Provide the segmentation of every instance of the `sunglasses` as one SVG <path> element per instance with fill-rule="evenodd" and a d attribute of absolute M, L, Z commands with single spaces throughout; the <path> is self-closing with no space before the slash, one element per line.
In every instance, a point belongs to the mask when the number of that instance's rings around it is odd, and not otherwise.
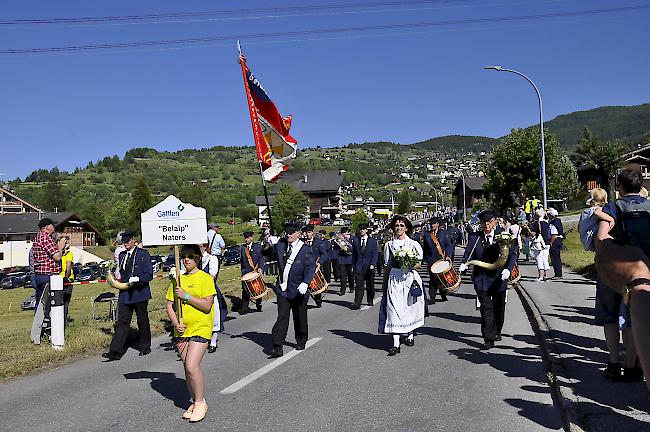
<path fill-rule="evenodd" d="M 182 255 L 181 254 L 180 259 L 184 260 L 185 259 L 195 260 L 198 256 L 194 254 L 189 254 L 187 255 Z"/>
<path fill-rule="evenodd" d="M 406 225 L 401 223 L 397 223 L 393 226 L 398 227 L 406 227 Z"/>

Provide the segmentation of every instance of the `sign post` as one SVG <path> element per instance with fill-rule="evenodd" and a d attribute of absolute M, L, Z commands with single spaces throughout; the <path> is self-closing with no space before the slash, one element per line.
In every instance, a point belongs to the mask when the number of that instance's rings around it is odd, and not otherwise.
<path fill-rule="evenodd" d="M 147 246 L 174 245 L 176 272 L 176 286 L 180 286 L 180 271 L 179 244 L 205 244 L 207 221 L 205 208 L 196 207 L 191 204 L 182 202 L 173 195 L 168 195 L 163 201 L 141 214 L 142 245 Z M 182 323 L 182 309 L 181 299 L 177 298 L 174 291 L 174 302 L 177 319 Z"/>

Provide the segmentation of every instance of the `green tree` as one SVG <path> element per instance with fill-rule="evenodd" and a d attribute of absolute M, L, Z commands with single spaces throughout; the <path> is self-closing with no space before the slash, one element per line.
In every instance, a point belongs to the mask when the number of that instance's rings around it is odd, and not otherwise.
<path fill-rule="evenodd" d="M 107 231 L 107 222 L 105 214 L 98 206 L 94 201 L 90 201 L 82 211 L 80 211 L 82 217 L 90 223 L 98 232 L 98 236 L 97 241 L 101 244 L 105 244 L 107 239 L 108 239 L 106 231 Z"/>
<path fill-rule="evenodd" d="M 57 175 L 49 180 L 44 186 L 42 192 L 42 197 L 40 201 L 41 210 L 49 211 L 65 211 L 67 199 L 65 190 Z"/>
<path fill-rule="evenodd" d="M 398 214 L 404 214 L 410 212 L 412 208 L 412 203 L 411 192 L 406 188 L 399 193 L 398 199 L 398 206 L 396 210 Z"/>
<path fill-rule="evenodd" d="M 541 158 L 540 136 L 538 128 L 513 129 L 510 134 L 502 138 L 500 143 L 493 147 L 486 169 L 487 182 L 485 187 L 493 194 L 492 201 L 499 207 L 505 209 L 513 206 L 513 197 L 521 198 L 533 195 L 541 196 L 540 166 Z M 555 136 L 545 131 L 546 172 L 547 178 L 547 196 L 552 199 L 573 198 L 578 191 L 579 185 L 575 168 L 568 157 L 560 148 Z"/>
<path fill-rule="evenodd" d="M 283 224 L 288 221 L 296 221 L 302 219 L 307 215 L 309 203 L 309 198 L 290 185 L 286 184 L 282 184 L 279 192 L 276 196 L 275 200 L 272 206 L 272 215 L 273 229 L 275 233 L 281 233 L 283 229 Z"/>
<path fill-rule="evenodd" d="M 368 223 L 369 219 L 365 212 L 361 209 L 359 209 L 352 215 L 350 219 L 351 221 L 351 226 L 350 228 L 353 233 L 358 231 L 359 226 L 363 223 Z"/>
<path fill-rule="evenodd" d="M 190 203 L 195 206 L 204 208 L 206 211 L 206 216 L 209 220 L 213 215 L 213 210 L 214 206 L 210 192 L 207 187 L 207 184 L 200 179 L 197 179 L 192 182 L 186 182 L 179 192 L 178 197 L 181 201 Z"/>
<path fill-rule="evenodd" d="M 610 180 L 615 175 L 618 168 L 620 168 L 623 162 L 623 155 L 627 151 L 627 147 L 622 143 L 618 141 L 611 141 L 603 142 L 598 135 L 593 135 L 588 128 L 584 128 L 582 135 L 578 142 L 575 152 L 572 156 L 573 163 L 577 166 L 584 164 L 590 167 L 594 170 L 596 178 L 595 179 L 604 190 L 610 191 Z"/>
<path fill-rule="evenodd" d="M 145 175 L 139 176 L 136 184 L 131 194 L 131 198 L 128 215 L 128 219 L 129 227 L 139 232 L 140 230 L 140 215 L 153 206 L 153 198 Z"/>

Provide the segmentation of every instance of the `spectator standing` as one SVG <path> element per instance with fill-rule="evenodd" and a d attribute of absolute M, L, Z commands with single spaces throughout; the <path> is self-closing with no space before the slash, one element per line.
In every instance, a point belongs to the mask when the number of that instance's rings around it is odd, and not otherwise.
<path fill-rule="evenodd" d="M 508 232 L 513 236 L 515 240 L 515 244 L 517 245 L 517 259 L 522 248 L 521 229 L 519 223 L 519 219 L 513 216 L 510 221 L 510 226 L 509 224 Z"/>
<path fill-rule="evenodd" d="M 561 253 L 563 246 L 564 232 L 563 225 L 558 215 L 558 211 L 553 208 L 549 208 L 548 211 L 549 218 L 550 240 L 551 242 L 549 252 L 554 272 L 553 278 L 562 278 L 562 268 Z"/>
<path fill-rule="evenodd" d="M 537 264 L 539 276 L 536 280 L 543 283 L 547 277 L 547 273 L 550 268 L 549 260 L 550 240 L 550 230 L 548 222 L 545 219 L 545 211 L 542 209 L 535 210 L 535 219 L 531 228 L 532 235 L 530 248 Z"/>
<path fill-rule="evenodd" d="M 207 233 L 208 246 L 208 250 L 210 254 L 216 256 L 219 261 L 219 266 L 223 265 L 222 264 L 222 255 L 225 248 L 225 242 L 221 234 L 219 234 L 220 228 L 218 224 L 208 224 L 209 229 Z"/>
<path fill-rule="evenodd" d="M 52 236 L 55 231 L 54 221 L 48 218 L 44 218 L 39 221 L 39 230 L 32 248 L 33 252 L 35 280 L 35 292 L 36 303 L 35 314 L 38 309 L 38 305 L 41 300 L 45 287 L 49 282 L 51 275 L 55 275 L 61 273 L 61 262 L 62 252 L 65 246 L 65 238 L 60 238 L 56 243 L 53 239 Z M 44 318 L 49 319 L 49 308 L 46 308 Z"/>
<path fill-rule="evenodd" d="M 73 320 L 69 318 L 68 312 L 73 290 L 74 273 L 72 268 L 74 257 L 70 249 L 70 236 L 63 236 L 65 243 L 62 253 L 61 265 L 62 269 L 60 275 L 62 276 L 63 280 L 64 319 L 66 324 L 70 324 Z"/>
<path fill-rule="evenodd" d="M 614 218 L 614 228 L 612 233 L 619 245 L 636 246 L 648 256 L 650 248 L 647 237 L 648 230 L 648 220 L 650 213 L 650 202 L 640 194 L 642 188 L 643 178 L 640 166 L 632 163 L 621 170 L 617 177 L 621 198 L 609 204 L 603 208 L 603 212 Z M 605 335 L 612 361 L 618 356 L 619 328 L 613 326 L 611 322 L 615 317 L 618 325 L 618 314 L 622 301 L 622 296 L 612 291 L 601 282 L 597 286 L 597 304 L 596 308 L 597 320 L 605 323 Z M 633 332 L 628 309 L 624 308 L 626 323 L 623 328 L 623 342 L 626 349 L 625 365 L 620 369 L 621 365 L 611 361 L 604 372 L 606 376 L 618 381 L 635 382 L 643 380 L 643 371 L 636 365 L 637 361 L 635 339 Z M 598 224 L 605 229 L 609 229 L 610 223 L 606 220 L 601 219 Z M 633 218 L 632 224 L 626 224 Z"/>
<path fill-rule="evenodd" d="M 119 266 L 116 264 L 119 263 L 119 258 L 120 254 L 126 250 L 123 245 L 122 236 L 125 233 L 122 231 L 117 234 L 115 241 L 114 261 L 116 265 L 114 271 L 114 275 L 117 280 L 120 280 Z"/>

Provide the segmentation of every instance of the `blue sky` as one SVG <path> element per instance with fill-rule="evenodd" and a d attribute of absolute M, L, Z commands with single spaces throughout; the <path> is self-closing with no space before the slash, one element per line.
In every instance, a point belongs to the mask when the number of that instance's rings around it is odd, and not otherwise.
<path fill-rule="evenodd" d="M 350 7 L 372 0 L 271 1 L 106 1 L 6 2 L 0 12 L 0 21 L 136 15 L 247 9 L 236 13 L 115 22 L 0 25 L 0 50 L 119 43 L 348 28 L 355 31 L 240 39 L 249 65 L 284 115 L 294 114 L 292 134 L 302 147 L 346 145 L 351 142 L 385 140 L 408 143 L 451 134 L 502 136 L 514 127 L 523 127 L 538 122 L 537 98 L 527 81 L 512 74 L 483 70 L 483 66 L 498 64 L 527 73 L 542 91 L 546 120 L 565 113 L 608 105 L 633 105 L 650 102 L 648 45 L 650 9 L 558 16 L 563 12 L 589 11 L 650 4 L 649 0 L 592 1 L 586 0 L 446 0 L 403 0 L 375 6 Z M 23 178 L 35 169 L 57 167 L 67 170 L 138 146 L 167 150 L 220 145 L 252 145 L 252 136 L 234 40 L 212 42 L 50 54 L 0 55 L 0 111 L 1 179 Z M 358 28 L 406 24 L 404 28 L 362 30 Z M 259 8 L 297 7 L 301 8 L 263 12 Z M 544 14 L 549 17 L 524 19 L 520 17 Z"/>

